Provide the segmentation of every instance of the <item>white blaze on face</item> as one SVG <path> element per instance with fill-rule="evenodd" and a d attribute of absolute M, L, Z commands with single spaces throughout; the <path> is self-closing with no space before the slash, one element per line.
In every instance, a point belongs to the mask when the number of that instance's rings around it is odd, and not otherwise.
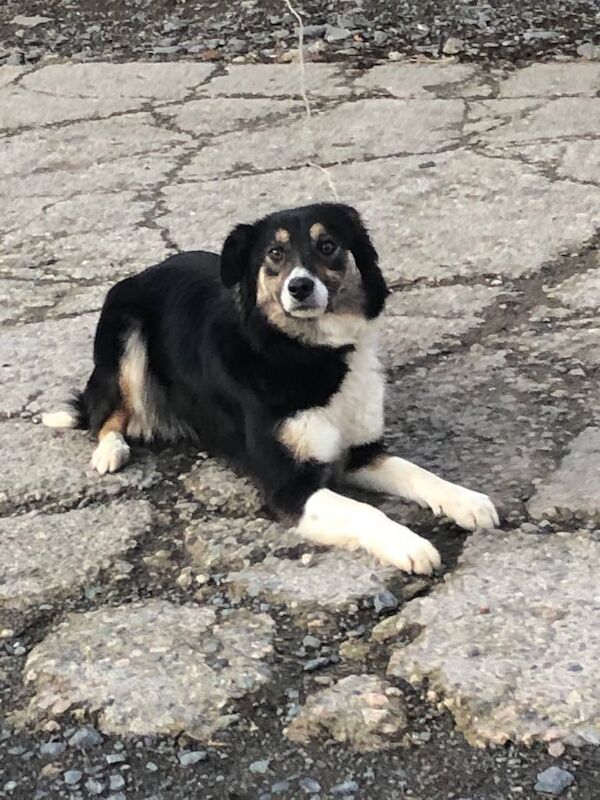
<path fill-rule="evenodd" d="M 283 287 L 281 295 L 281 302 L 285 311 L 295 317 L 315 317 L 319 316 L 326 310 L 328 301 L 328 291 L 325 285 L 318 277 L 302 267 L 295 267 L 285 281 Z M 309 278 L 313 281 L 314 289 L 310 296 L 300 301 L 293 297 L 289 290 L 289 283 L 296 278 Z"/>

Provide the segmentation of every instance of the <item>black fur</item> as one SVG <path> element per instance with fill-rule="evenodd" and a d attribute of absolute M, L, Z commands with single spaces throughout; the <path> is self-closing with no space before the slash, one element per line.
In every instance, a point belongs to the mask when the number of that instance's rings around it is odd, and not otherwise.
<path fill-rule="evenodd" d="M 379 457 L 385 453 L 385 446 L 382 438 L 378 441 L 350 448 L 347 457 L 345 466 L 346 470 L 351 471 L 360 469 L 369 465 Z"/>
<path fill-rule="evenodd" d="M 179 254 L 115 285 L 108 294 L 98 324 L 94 346 L 94 370 L 77 404 L 79 416 L 95 433 L 120 403 L 119 370 L 128 334 L 137 329 L 146 343 L 151 374 L 165 390 L 171 411 L 197 433 L 200 442 L 211 454 L 222 457 L 254 478 L 273 509 L 285 516 L 298 516 L 311 493 L 328 483 L 331 466 L 311 461 L 299 463 L 275 437 L 280 420 L 299 410 L 324 405 L 339 388 L 347 371 L 347 358 L 350 348 L 309 345 L 270 324 L 255 303 L 257 275 L 267 243 L 275 228 L 311 225 L 313 220 L 327 225 L 353 254 L 362 279 L 365 300 L 364 313 L 369 319 L 380 314 L 387 292 L 377 261 L 377 254 L 356 211 L 344 205 L 320 204 L 271 215 L 252 225 L 238 225 L 227 238 L 220 258 L 215 254 L 201 251 Z"/>

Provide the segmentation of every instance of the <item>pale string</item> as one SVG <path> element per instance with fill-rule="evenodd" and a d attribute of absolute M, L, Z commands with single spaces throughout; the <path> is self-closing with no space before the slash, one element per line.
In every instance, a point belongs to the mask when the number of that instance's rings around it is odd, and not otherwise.
<path fill-rule="evenodd" d="M 284 0 L 284 2 L 298 23 L 298 47 L 300 79 L 300 91 L 304 104 L 306 115 L 305 130 L 306 130 L 310 141 L 312 152 L 316 152 L 316 147 L 311 124 L 312 114 L 311 107 L 306 88 L 306 79 L 304 55 L 304 26 L 302 17 L 298 11 L 289 0 Z M 336 201 L 339 201 L 339 196 L 331 175 L 326 168 L 312 161 L 308 161 L 307 165 L 320 171 L 325 177 L 332 193 Z"/>

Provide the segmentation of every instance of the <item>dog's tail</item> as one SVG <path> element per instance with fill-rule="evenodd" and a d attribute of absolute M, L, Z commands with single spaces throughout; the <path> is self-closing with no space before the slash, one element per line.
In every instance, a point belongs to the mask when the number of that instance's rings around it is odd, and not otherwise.
<path fill-rule="evenodd" d="M 41 414 L 43 424 L 51 428 L 72 429 L 87 429 L 89 426 L 89 420 L 87 411 L 82 392 L 74 391 L 63 407 L 54 411 Z"/>

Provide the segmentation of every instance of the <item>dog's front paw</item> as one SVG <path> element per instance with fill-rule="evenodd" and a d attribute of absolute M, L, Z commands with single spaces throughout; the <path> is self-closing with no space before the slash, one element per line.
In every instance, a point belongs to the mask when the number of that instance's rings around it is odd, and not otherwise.
<path fill-rule="evenodd" d="M 114 432 L 110 432 L 103 438 L 94 451 L 92 456 L 91 463 L 100 475 L 116 472 L 124 466 L 129 459 L 130 449 L 128 445 L 121 434 Z"/>
<path fill-rule="evenodd" d="M 370 543 L 367 547 L 381 562 L 395 566 L 406 572 L 427 575 L 431 574 L 441 566 L 441 558 L 437 550 L 429 541 L 418 535 L 406 527 L 388 520 L 388 524 L 384 528 L 377 536 L 373 536 Z"/>
<path fill-rule="evenodd" d="M 458 485 L 448 484 L 439 498 L 439 502 L 433 508 L 435 515 L 444 515 L 448 517 L 461 527 L 468 530 L 483 529 L 491 529 L 499 525 L 499 516 L 493 503 L 487 495 L 466 488 Z"/>

